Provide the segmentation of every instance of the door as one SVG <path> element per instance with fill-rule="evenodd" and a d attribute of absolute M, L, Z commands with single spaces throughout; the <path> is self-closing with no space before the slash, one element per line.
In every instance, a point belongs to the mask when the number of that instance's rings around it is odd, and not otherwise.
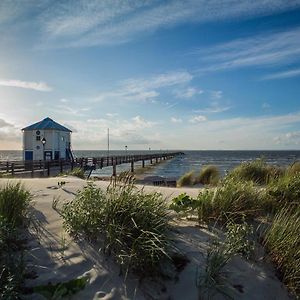
<path fill-rule="evenodd" d="M 26 161 L 30 161 L 31 160 L 32 162 L 33 158 L 33 151 L 25 151 L 25 159 Z"/>

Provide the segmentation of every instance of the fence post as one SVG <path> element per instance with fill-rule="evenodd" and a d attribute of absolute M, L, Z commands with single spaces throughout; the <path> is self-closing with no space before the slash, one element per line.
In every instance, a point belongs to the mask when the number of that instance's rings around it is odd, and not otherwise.
<path fill-rule="evenodd" d="M 63 173 L 63 161 L 61 160 L 59 161 L 60 165 L 60 173 Z"/>
<path fill-rule="evenodd" d="M 11 173 L 13 177 L 14 175 L 14 163 L 12 163 L 11 166 Z"/>
<path fill-rule="evenodd" d="M 142 163 L 142 168 L 146 167 L 145 166 L 145 160 L 143 158 Z"/>
<path fill-rule="evenodd" d="M 114 176 L 115 178 L 116 174 L 116 161 L 115 159 L 114 161 L 112 157 L 113 172 L 112 176 Z"/>
<path fill-rule="evenodd" d="M 152 156 L 150 156 L 150 164 L 154 163 L 152 161 Z"/>
<path fill-rule="evenodd" d="M 101 158 L 100 161 L 100 169 L 104 168 L 103 167 L 103 158 Z"/>
<path fill-rule="evenodd" d="M 75 161 L 71 160 L 71 172 L 74 168 L 74 162 Z"/>
<path fill-rule="evenodd" d="M 131 162 L 131 171 L 133 174 L 134 170 L 134 159 L 132 159 Z"/>
<path fill-rule="evenodd" d="M 6 167 L 6 173 L 9 173 L 9 162 L 7 160 Z"/>
<path fill-rule="evenodd" d="M 50 177 L 50 161 L 48 161 L 47 164 L 47 176 Z"/>

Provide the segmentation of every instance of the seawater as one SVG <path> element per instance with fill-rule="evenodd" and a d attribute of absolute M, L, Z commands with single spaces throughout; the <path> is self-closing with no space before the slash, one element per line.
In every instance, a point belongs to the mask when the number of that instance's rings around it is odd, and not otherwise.
<path fill-rule="evenodd" d="M 198 173 L 204 165 L 214 165 L 218 167 L 223 175 L 242 162 L 249 161 L 260 158 L 264 158 L 266 162 L 271 164 L 285 167 L 300 159 L 300 151 L 239 151 L 235 150 L 229 151 L 219 151 L 204 150 L 200 151 L 183 151 L 185 154 L 166 161 L 149 170 L 145 173 L 148 177 L 153 175 L 177 178 L 189 171 L 193 170 Z M 9 151 L 0 151 L 0 160 L 22 160 L 22 151 Z M 73 151 L 77 157 L 94 157 L 107 156 L 107 151 L 91 151 L 87 150 L 79 151 Z M 99 169 L 94 172 L 93 175 L 98 176 L 108 176 L 112 174 L 112 167 L 106 167 L 101 170 Z M 128 151 L 127 154 L 144 154 L 157 153 L 160 151 Z M 117 171 L 119 172 L 129 170 L 131 165 L 125 164 L 117 166 Z M 108 155 L 126 155 L 125 150 L 121 151 L 110 151 Z M 141 166 L 141 163 L 136 163 L 136 167 Z"/>

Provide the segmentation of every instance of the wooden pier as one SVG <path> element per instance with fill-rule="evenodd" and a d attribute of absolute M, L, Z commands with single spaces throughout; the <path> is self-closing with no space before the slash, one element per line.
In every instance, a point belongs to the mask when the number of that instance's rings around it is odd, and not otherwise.
<path fill-rule="evenodd" d="M 44 177 L 57 176 L 58 174 L 73 170 L 75 168 L 80 168 L 86 171 L 89 171 L 89 177 L 93 170 L 100 169 L 107 167 L 112 166 L 112 176 L 117 176 L 117 166 L 123 164 L 130 164 L 130 171 L 134 173 L 135 163 L 138 162 L 142 162 L 142 168 L 144 168 L 147 162 L 151 164 L 164 160 L 170 159 L 176 156 L 185 154 L 181 152 L 167 152 L 165 153 L 161 153 L 134 155 L 103 156 L 101 157 L 83 157 L 72 160 L 57 160 L 41 161 L 43 160 L 35 161 L 0 161 L 0 176 L 5 174 L 6 175 L 16 177 Z"/>

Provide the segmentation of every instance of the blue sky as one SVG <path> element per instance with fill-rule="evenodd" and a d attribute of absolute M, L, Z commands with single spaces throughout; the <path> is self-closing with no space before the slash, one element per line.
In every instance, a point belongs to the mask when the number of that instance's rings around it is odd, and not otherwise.
<path fill-rule="evenodd" d="M 35 0 L 15 1 L 2 0 L 0 6 L 0 149 L 21 149 L 21 128 L 48 116 L 73 129 L 73 149 L 106 149 L 106 128 L 110 128 L 112 149 L 124 149 L 125 144 L 130 149 L 234 149 L 300 149 L 300 1 L 247 1 L 198 0 L 150 1 L 87 0 L 69 1 Z"/>

